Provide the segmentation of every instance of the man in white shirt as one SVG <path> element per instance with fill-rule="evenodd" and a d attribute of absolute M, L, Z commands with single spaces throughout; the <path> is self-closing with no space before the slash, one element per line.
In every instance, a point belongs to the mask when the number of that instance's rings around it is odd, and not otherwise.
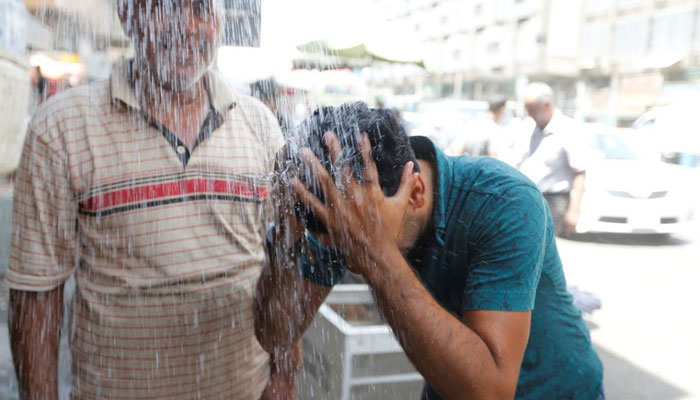
<path fill-rule="evenodd" d="M 526 146 L 522 160 L 519 165 L 520 170 L 537 184 L 547 200 L 553 217 L 557 234 L 575 232 L 585 185 L 585 172 L 588 160 L 588 153 L 583 126 L 556 109 L 553 104 L 554 97 L 552 89 L 544 83 L 533 83 L 526 88 L 524 99 L 525 108 L 536 125 L 530 137 L 529 146 Z"/>
<path fill-rule="evenodd" d="M 504 138 L 503 128 L 498 124 L 505 114 L 506 108 L 506 99 L 499 99 L 489 102 L 489 111 L 469 124 L 467 132 L 462 134 L 450 143 L 446 150 L 446 154 L 456 156 L 462 155 L 479 156 L 495 156 L 496 148 L 500 148 Z"/>

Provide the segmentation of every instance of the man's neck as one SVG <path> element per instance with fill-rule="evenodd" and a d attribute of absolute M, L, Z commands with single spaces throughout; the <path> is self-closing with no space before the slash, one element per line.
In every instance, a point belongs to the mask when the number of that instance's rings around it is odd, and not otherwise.
<path fill-rule="evenodd" d="M 185 90 L 177 90 L 158 84 L 154 78 L 143 68 L 140 72 L 138 68 L 133 72 L 135 89 L 143 110 L 150 116 L 165 126 L 190 148 L 192 148 L 208 112 L 210 105 L 209 94 L 204 77 Z"/>
<path fill-rule="evenodd" d="M 192 109 L 201 109 L 203 104 L 208 103 L 208 91 L 204 79 L 201 79 L 190 87 L 182 90 L 177 90 L 158 84 L 150 75 L 140 76 L 136 75 L 135 84 L 136 92 L 141 94 L 140 99 L 142 106 L 151 114 L 168 114 L 172 116 L 183 115 L 191 115 Z"/>
<path fill-rule="evenodd" d="M 542 132 L 546 133 L 548 127 L 551 127 L 552 122 L 555 118 L 557 112 L 555 111 L 557 110 L 553 110 L 547 122 L 544 126 L 538 126 L 538 127 Z"/>

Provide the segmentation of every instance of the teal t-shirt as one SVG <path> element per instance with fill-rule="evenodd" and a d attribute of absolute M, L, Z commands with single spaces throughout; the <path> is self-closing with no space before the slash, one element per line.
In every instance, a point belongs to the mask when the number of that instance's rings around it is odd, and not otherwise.
<path fill-rule="evenodd" d="M 522 364 L 516 394 L 516 399 L 597 399 L 602 391 L 602 364 L 592 347 L 588 330 L 567 289 L 561 261 L 556 247 L 552 219 L 546 202 L 534 183 L 514 169 L 499 161 L 484 157 L 449 157 L 439 151 L 427 138 L 413 137 L 411 141 L 419 159 L 431 161 L 436 168 L 436 194 L 431 228 L 409 255 L 409 260 L 432 295 L 451 313 L 460 318 L 465 310 L 531 311 L 531 331 Z M 423 394 L 423 400 L 438 400 L 442 398 L 428 385 Z"/>

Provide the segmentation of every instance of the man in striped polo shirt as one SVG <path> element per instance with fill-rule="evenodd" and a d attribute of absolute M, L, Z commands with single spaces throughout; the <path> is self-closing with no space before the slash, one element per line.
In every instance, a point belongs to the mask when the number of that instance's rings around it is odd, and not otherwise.
<path fill-rule="evenodd" d="M 221 29 L 220 0 L 119 0 L 118 9 L 125 31 L 135 44 L 135 58 L 115 67 L 110 79 L 64 92 L 50 99 L 35 115 L 29 128 L 15 187 L 14 232 L 10 266 L 5 278 L 11 289 L 11 341 L 21 395 L 24 399 L 56 399 L 58 344 L 64 281 L 74 273 L 77 283 L 70 314 L 70 340 L 72 355 L 72 399 L 233 399 L 250 400 L 293 397 L 293 381 L 280 368 L 271 369 L 268 355 L 256 341 L 253 325 L 253 291 L 265 258 L 262 229 L 265 223 L 274 155 L 283 142 L 275 117 L 256 100 L 230 93 L 221 77 L 210 69 Z"/>

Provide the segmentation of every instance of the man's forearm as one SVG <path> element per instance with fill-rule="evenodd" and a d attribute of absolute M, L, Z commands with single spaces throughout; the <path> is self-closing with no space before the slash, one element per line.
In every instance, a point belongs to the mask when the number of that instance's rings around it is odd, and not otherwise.
<path fill-rule="evenodd" d="M 585 189 L 585 173 L 581 172 L 575 176 L 572 187 L 570 198 L 569 212 L 573 212 L 577 215 L 580 213 L 583 196 Z"/>
<path fill-rule="evenodd" d="M 266 351 L 274 353 L 290 348 L 303 334 L 331 289 L 317 285 L 304 280 L 296 269 L 296 249 L 286 251 L 280 258 L 271 251 L 269 263 L 264 269 L 257 286 L 255 309 L 255 327 L 258 340 Z"/>
<path fill-rule="evenodd" d="M 516 382 L 508 382 L 508 378 L 499 369 L 497 355 L 493 355 L 483 339 L 457 318 L 440 306 L 418 279 L 404 258 L 397 250 L 394 254 L 383 258 L 384 266 L 377 268 L 379 272 L 368 274 L 367 279 L 374 290 L 380 307 L 411 361 L 431 385 L 443 396 L 448 399 L 479 398 L 513 398 Z"/>
<path fill-rule="evenodd" d="M 61 286 L 48 292 L 10 291 L 10 308 L 9 325 L 11 348 L 19 386 L 20 398 L 24 400 L 58 400 L 58 383 L 57 372 L 60 332 L 63 310 L 63 284 Z"/>

